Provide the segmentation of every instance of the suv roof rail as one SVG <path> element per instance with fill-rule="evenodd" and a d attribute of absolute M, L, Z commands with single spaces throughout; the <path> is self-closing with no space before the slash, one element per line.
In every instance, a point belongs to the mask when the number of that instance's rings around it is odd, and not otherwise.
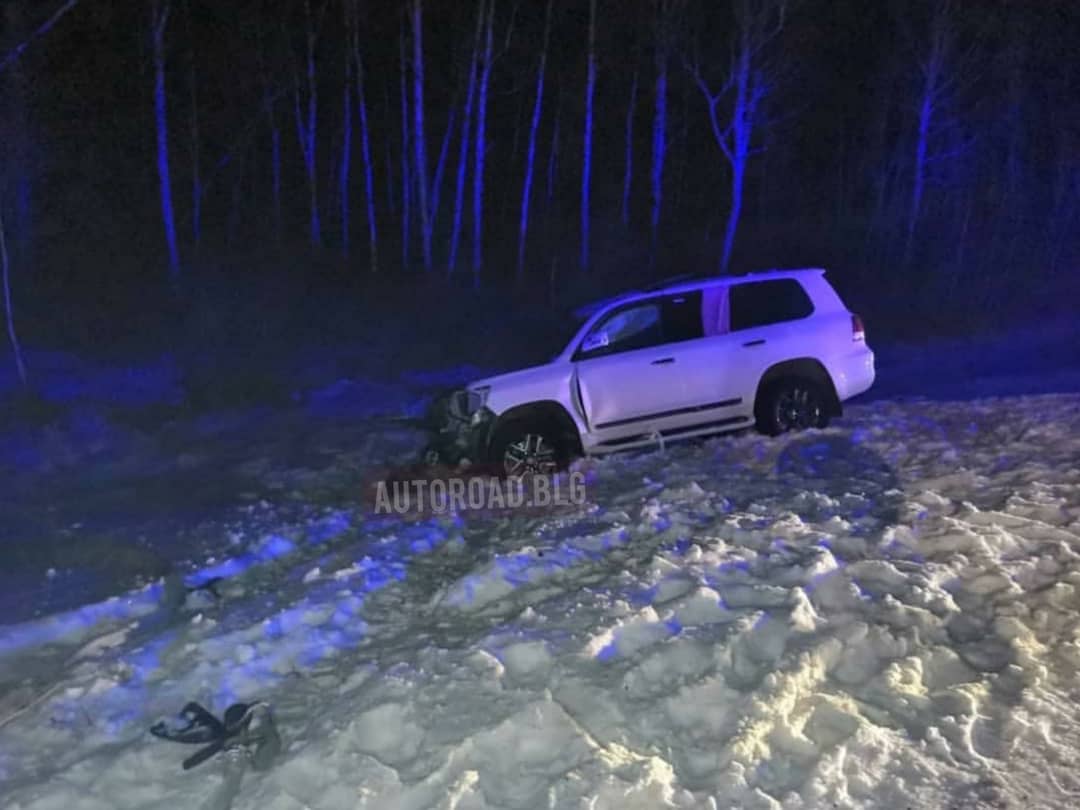
<path fill-rule="evenodd" d="M 811 272 L 824 273 L 826 269 L 818 267 L 797 267 L 795 268 L 771 268 L 751 270 L 741 275 L 756 275 L 774 273 L 780 273 Z"/>
<path fill-rule="evenodd" d="M 705 275 L 698 273 L 684 273 L 662 279 L 658 281 L 640 288 L 638 292 L 653 292 L 665 289 L 674 285 L 697 280 L 706 280 L 716 276 Z"/>

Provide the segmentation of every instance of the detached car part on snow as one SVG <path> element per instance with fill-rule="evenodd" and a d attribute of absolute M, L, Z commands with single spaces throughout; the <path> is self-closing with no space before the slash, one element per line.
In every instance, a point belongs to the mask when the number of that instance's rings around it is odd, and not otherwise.
<path fill-rule="evenodd" d="M 427 417 L 433 437 L 426 455 L 428 462 L 490 464 L 506 475 L 556 471 L 577 454 L 595 454 L 741 429 L 753 425 L 768 435 L 826 425 L 831 417 L 840 415 L 842 402 L 870 388 L 875 378 L 874 355 L 866 343 L 862 320 L 847 309 L 819 268 L 680 282 L 642 292 L 631 292 L 592 307 L 590 315 L 560 354 L 547 364 L 484 379 L 436 399 Z"/>

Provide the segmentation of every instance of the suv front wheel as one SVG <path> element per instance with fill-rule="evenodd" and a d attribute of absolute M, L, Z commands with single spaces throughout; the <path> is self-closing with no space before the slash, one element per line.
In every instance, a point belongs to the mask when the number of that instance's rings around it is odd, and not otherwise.
<path fill-rule="evenodd" d="M 529 474 L 551 475 L 565 468 L 569 461 L 569 453 L 557 431 L 542 423 L 538 424 L 523 421 L 510 423 L 498 429 L 491 443 L 489 456 L 505 476 L 519 476 Z"/>
<path fill-rule="evenodd" d="M 759 393 L 755 407 L 756 426 L 761 433 L 773 436 L 795 430 L 827 427 L 829 418 L 826 398 L 819 383 L 803 378 L 786 378 L 771 383 Z"/>

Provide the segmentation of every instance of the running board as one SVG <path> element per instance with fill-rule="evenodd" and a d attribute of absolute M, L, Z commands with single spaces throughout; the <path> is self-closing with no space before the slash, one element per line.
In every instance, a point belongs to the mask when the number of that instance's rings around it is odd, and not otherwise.
<path fill-rule="evenodd" d="M 629 425 L 638 422 L 646 422 L 722 408 L 731 407 L 742 403 L 742 398 L 732 398 L 727 400 L 649 414 L 597 424 L 595 428 L 599 430 L 604 429 Z"/>
<path fill-rule="evenodd" d="M 737 429 L 753 422 L 750 416 L 738 416 L 715 421 L 704 424 L 652 433 L 642 433 L 601 442 L 588 448 L 588 452 L 595 453 L 657 445 L 660 441 L 692 438 Z"/>

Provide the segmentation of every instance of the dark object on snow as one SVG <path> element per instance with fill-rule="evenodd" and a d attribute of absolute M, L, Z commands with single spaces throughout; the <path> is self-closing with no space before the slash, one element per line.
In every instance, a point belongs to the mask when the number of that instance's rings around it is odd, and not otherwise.
<path fill-rule="evenodd" d="M 202 744 L 206 746 L 182 762 L 184 770 L 192 769 L 222 751 L 243 751 L 257 771 L 266 769 L 280 750 L 281 744 L 268 703 L 258 702 L 251 704 L 239 703 L 228 706 L 221 721 L 196 702 L 189 702 L 180 713 L 176 723 L 161 721 L 151 727 L 150 732 L 159 739 L 188 744 Z"/>
<path fill-rule="evenodd" d="M 186 593 L 194 593 L 200 591 L 204 591 L 209 593 L 216 599 L 220 599 L 222 595 L 217 589 L 218 584 L 224 581 L 223 577 L 217 576 L 209 579 L 201 584 L 190 586 L 186 586 Z"/>

